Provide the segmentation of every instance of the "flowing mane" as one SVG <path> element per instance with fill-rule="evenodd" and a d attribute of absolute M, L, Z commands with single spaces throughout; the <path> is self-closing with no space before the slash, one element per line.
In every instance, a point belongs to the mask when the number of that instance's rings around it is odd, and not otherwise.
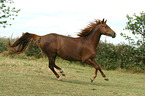
<path fill-rule="evenodd" d="M 90 22 L 90 24 L 88 24 L 88 26 L 85 28 L 81 30 L 81 32 L 78 34 L 78 36 L 83 37 L 89 35 L 90 32 L 93 30 L 94 27 L 96 27 L 97 25 L 100 24 L 101 22 L 100 20 L 95 20 L 96 21 Z M 102 22 L 103 22 L 103 21 Z"/>

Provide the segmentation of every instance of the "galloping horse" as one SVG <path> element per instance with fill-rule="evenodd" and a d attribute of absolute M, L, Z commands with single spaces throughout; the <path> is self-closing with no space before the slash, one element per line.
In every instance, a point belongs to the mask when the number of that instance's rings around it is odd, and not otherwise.
<path fill-rule="evenodd" d="M 97 48 L 101 35 L 105 35 L 110 36 L 113 38 L 115 38 L 116 34 L 106 23 L 107 19 L 105 22 L 103 18 L 102 22 L 101 20 L 96 20 L 93 22 L 92 22 L 77 35 L 79 36 L 78 38 L 74 38 L 60 35 L 56 34 L 50 34 L 43 36 L 39 36 L 34 34 L 26 33 L 22 36 L 16 41 L 12 44 L 9 41 L 9 48 L 15 53 L 19 53 L 23 52 L 31 41 L 35 42 L 47 56 L 49 60 L 49 67 L 53 73 L 54 73 L 58 80 L 61 80 L 61 78 L 55 70 L 54 68 L 58 69 L 62 75 L 63 76 L 65 76 L 65 74 L 63 70 L 55 64 L 56 55 L 64 59 L 71 61 L 80 61 L 84 63 L 88 64 L 94 67 L 95 69 L 95 73 L 93 77 L 92 76 L 91 81 L 92 83 L 97 76 L 97 71 L 99 70 L 102 76 L 105 80 L 109 80 L 103 72 L 99 65 L 97 63 L 95 59 Z M 38 45 L 38 40 L 41 43 L 39 44 Z"/>

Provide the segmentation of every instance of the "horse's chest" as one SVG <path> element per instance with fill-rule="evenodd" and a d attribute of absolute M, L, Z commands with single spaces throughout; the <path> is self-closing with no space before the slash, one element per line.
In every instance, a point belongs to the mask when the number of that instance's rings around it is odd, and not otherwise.
<path fill-rule="evenodd" d="M 85 48 L 82 53 L 82 62 L 85 62 L 86 60 L 94 58 L 96 55 L 96 50 L 92 48 Z"/>

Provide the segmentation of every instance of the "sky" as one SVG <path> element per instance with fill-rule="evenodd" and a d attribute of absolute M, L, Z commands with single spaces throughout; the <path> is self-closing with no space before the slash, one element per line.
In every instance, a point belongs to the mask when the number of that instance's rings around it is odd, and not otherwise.
<path fill-rule="evenodd" d="M 51 33 L 55 33 L 67 36 L 77 37 L 77 34 L 91 22 L 95 20 L 95 19 L 99 19 L 102 20 L 103 18 L 107 19 L 107 25 L 108 25 L 116 32 L 117 36 L 116 38 L 113 38 L 105 36 L 101 36 L 101 40 L 103 41 L 107 40 L 108 43 L 118 44 L 119 43 L 128 43 L 120 34 L 121 32 L 126 33 L 131 36 L 131 34 L 126 30 L 122 30 L 125 28 L 127 20 L 126 15 L 132 16 L 134 13 L 138 14 L 143 11 L 145 12 L 145 5 L 144 7 L 145 1 L 143 0 L 13 0 L 14 2 L 13 6 L 17 7 L 15 8 L 17 9 L 21 9 L 17 18 L 16 16 L 14 21 L 10 21 L 10 19 L 8 22 L 12 23 L 12 26 L 8 26 L 5 28 L 0 27 L 0 37 L 14 37 L 12 38 L 20 37 L 24 32 L 28 32 L 33 33 L 39 35 L 45 35 Z"/>

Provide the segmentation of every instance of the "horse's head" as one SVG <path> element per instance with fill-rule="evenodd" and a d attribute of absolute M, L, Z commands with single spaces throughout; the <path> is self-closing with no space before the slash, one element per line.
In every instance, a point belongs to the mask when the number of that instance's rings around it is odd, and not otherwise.
<path fill-rule="evenodd" d="M 101 34 L 105 35 L 110 36 L 113 38 L 117 37 L 116 36 L 116 33 L 106 24 L 107 20 L 105 21 L 104 22 L 104 18 L 100 23 L 99 26 L 100 28 L 99 29 L 101 33 Z"/>

